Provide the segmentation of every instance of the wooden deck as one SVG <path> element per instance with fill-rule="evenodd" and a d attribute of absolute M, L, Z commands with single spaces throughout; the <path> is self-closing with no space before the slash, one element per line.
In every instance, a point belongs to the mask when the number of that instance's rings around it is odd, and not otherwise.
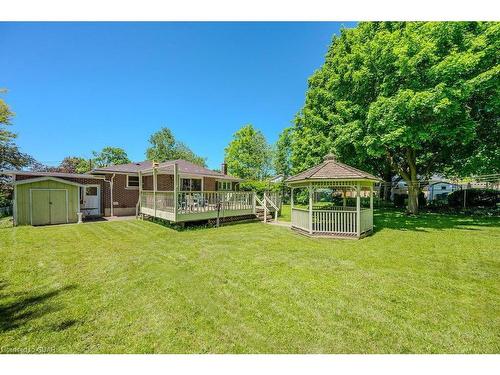
<path fill-rule="evenodd" d="M 182 222 L 204 220 L 250 215 L 256 213 L 256 198 L 254 192 L 218 191 L 187 192 L 159 191 L 142 191 L 139 210 L 140 214 L 161 218 L 173 222 Z"/>

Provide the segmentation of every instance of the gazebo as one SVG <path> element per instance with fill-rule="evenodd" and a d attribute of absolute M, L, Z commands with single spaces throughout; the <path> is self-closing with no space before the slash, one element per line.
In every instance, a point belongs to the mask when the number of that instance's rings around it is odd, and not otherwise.
<path fill-rule="evenodd" d="M 311 236 L 324 236 L 336 238 L 349 238 L 358 239 L 370 234 L 373 229 L 373 191 L 374 183 L 380 181 L 380 179 L 368 173 L 342 163 L 336 160 L 333 154 L 328 154 L 321 163 L 294 176 L 287 178 L 286 183 L 291 189 L 291 225 L 293 229 Z"/>

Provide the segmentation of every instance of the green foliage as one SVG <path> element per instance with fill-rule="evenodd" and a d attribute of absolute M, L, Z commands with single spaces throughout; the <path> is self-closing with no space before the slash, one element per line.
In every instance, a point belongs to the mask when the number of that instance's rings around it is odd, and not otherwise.
<path fill-rule="evenodd" d="M 407 205 L 408 195 L 409 194 L 394 194 L 394 198 L 393 203 L 395 207 L 403 207 Z M 418 203 L 420 207 L 421 207 L 425 206 L 427 202 L 423 192 L 418 193 Z"/>
<path fill-rule="evenodd" d="M 14 114 L 10 109 L 10 108 L 4 100 L 0 98 L 0 170 L 17 170 L 27 166 L 33 162 L 33 158 L 28 155 L 21 152 L 15 142 L 16 134 L 8 130 L 7 127 L 11 125 Z M 0 89 L 0 93 L 4 93 L 7 91 Z"/>
<path fill-rule="evenodd" d="M 280 174 L 286 177 L 290 176 L 291 170 L 291 164 L 292 128 L 286 128 L 281 132 L 277 141 L 275 147 L 273 155 L 273 166 L 276 174 Z"/>
<path fill-rule="evenodd" d="M 465 189 L 465 195 L 463 190 L 457 190 L 451 193 L 447 197 L 449 206 L 456 208 L 460 208 L 464 207 L 464 195 L 466 200 L 466 208 L 481 207 L 495 207 L 500 204 L 500 191 L 491 189 L 476 189 L 473 188 L 469 189 Z"/>
<path fill-rule="evenodd" d="M 149 139 L 150 146 L 145 153 L 148 160 L 153 160 L 159 162 L 170 160 L 183 159 L 204 167 L 206 167 L 206 159 L 197 155 L 186 145 L 180 141 L 176 140 L 172 132 L 169 128 L 164 127 L 152 135 Z"/>
<path fill-rule="evenodd" d="M 58 167 L 58 171 L 66 173 L 80 173 L 80 174 L 89 172 L 91 169 L 91 165 L 90 161 L 85 159 L 81 157 L 69 156 L 70 157 L 65 157 Z"/>
<path fill-rule="evenodd" d="M 281 192 L 282 188 L 282 184 L 272 183 L 266 180 L 247 180 L 240 182 L 239 187 L 241 191 L 253 191 L 261 195 L 265 192 L 271 191 L 272 192 Z"/>
<path fill-rule="evenodd" d="M 14 114 L 4 100 L 0 98 L 0 170 L 18 170 L 33 163 L 34 159 L 30 156 L 21 152 L 15 142 L 16 134 L 8 130 L 7 127 L 11 125 Z M 0 207 L 9 205 L 12 193 L 11 178 L 0 174 Z M 4 93 L 7 91 L 0 89 L 0 93 Z"/>
<path fill-rule="evenodd" d="M 401 176 L 410 186 L 409 210 L 416 213 L 418 188 L 413 188 L 418 176 L 427 177 L 434 173 L 470 173 L 472 168 L 496 172 L 500 166 L 499 151 L 500 141 L 498 121 L 499 107 L 498 82 L 500 71 L 497 52 L 500 48 L 500 24 L 471 22 L 366 22 L 353 29 L 343 29 L 340 37 L 334 37 L 324 64 L 310 79 L 305 106 L 296 118 L 292 147 L 292 163 L 295 172 L 320 162 L 322 156 L 333 149 L 343 162 L 381 174 L 389 164 L 393 172 Z"/>
<path fill-rule="evenodd" d="M 114 165 L 126 164 L 131 162 L 128 157 L 126 153 L 122 148 L 108 146 L 103 148 L 100 152 L 93 151 L 93 156 L 94 156 L 93 160 L 94 166 L 99 168 Z"/>
<path fill-rule="evenodd" d="M 268 176 L 270 172 L 271 154 L 270 148 L 263 134 L 260 130 L 256 129 L 250 123 L 239 129 L 233 136 L 233 139 L 225 149 L 225 160 L 227 164 L 229 174 L 245 179 L 261 180 Z"/>

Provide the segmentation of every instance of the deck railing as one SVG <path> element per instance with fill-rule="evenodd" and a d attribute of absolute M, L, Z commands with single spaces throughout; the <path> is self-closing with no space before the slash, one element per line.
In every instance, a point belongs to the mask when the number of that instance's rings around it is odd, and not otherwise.
<path fill-rule="evenodd" d="M 222 212 L 227 211 L 252 210 L 254 205 L 253 192 L 245 192 L 225 191 L 211 192 L 206 191 L 202 192 L 177 192 L 177 214 L 191 214 L 215 211 L 219 210 Z M 154 210 L 171 213 L 175 213 L 175 193 L 171 191 L 165 192 L 154 192 L 149 190 L 147 191 L 142 191 L 141 200 L 141 207 L 149 211 Z M 155 203 L 155 195 L 156 197 L 156 206 Z"/>
<path fill-rule="evenodd" d="M 178 192 L 178 214 L 200 213 L 220 210 L 220 211 L 243 210 L 253 209 L 253 193 L 249 192 L 242 192 L 229 191 L 225 192 Z"/>

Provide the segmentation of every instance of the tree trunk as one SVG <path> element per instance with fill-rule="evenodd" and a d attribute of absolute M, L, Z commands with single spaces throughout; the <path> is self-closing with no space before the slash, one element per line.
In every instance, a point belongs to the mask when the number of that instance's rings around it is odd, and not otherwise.
<path fill-rule="evenodd" d="M 410 181 L 408 184 L 408 201 L 407 212 L 411 214 L 418 214 L 418 197 L 420 190 L 419 186 L 418 185 L 418 181 Z"/>
<path fill-rule="evenodd" d="M 382 176 L 384 182 L 383 183 L 380 193 L 380 198 L 387 202 L 390 201 L 391 197 L 392 182 L 394 175 L 394 174 L 389 164 L 389 166 L 385 170 Z"/>

